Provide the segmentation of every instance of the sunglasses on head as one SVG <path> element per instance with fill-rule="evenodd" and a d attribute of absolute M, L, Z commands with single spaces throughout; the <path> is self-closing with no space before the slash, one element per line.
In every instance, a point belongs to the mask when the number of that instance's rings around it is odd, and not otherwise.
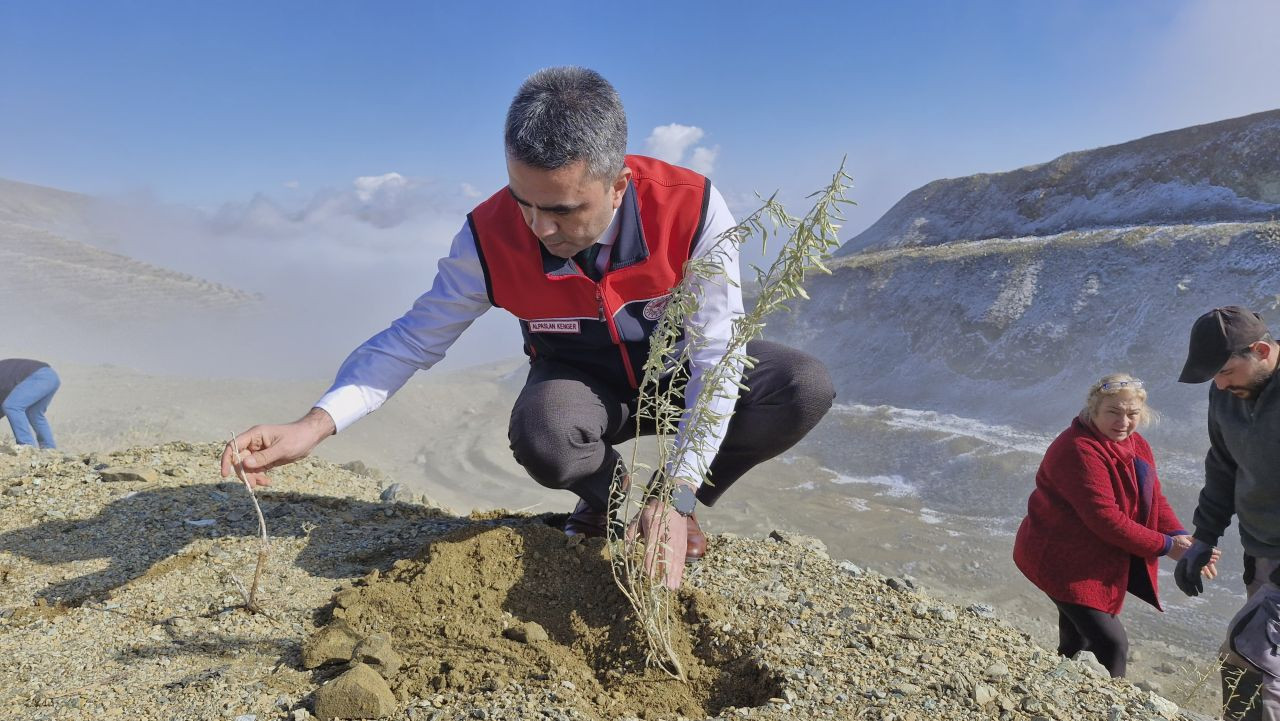
<path fill-rule="evenodd" d="M 1098 389 L 1104 392 L 1113 390 L 1117 390 L 1127 388 L 1135 390 L 1139 390 L 1143 388 L 1143 381 L 1134 379 L 1136 380 L 1131 380 L 1115 381 L 1104 383 Z"/>

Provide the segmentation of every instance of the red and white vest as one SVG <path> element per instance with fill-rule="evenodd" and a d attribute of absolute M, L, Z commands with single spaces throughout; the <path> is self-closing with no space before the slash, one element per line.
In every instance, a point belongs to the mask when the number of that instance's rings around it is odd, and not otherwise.
<path fill-rule="evenodd" d="M 526 352 L 532 360 L 547 358 L 564 362 L 622 389 L 637 389 L 649 350 L 649 339 L 660 320 L 672 288 L 683 278 L 685 265 L 704 226 L 710 189 L 709 181 L 699 174 L 645 156 L 626 156 L 633 176 L 618 210 L 619 228 L 604 275 L 598 283 L 588 278 L 574 261 L 550 255 L 525 223 L 518 205 L 505 188 L 476 207 L 467 217 L 483 268 L 489 300 L 519 318 Z"/>

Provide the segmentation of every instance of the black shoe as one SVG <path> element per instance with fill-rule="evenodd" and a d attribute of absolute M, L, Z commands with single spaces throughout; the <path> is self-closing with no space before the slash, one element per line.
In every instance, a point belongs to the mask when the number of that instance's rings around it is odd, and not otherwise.
<path fill-rule="evenodd" d="M 607 512 L 594 510 L 584 500 L 579 500 L 572 513 L 568 516 L 563 529 L 567 536 L 582 536 L 587 538 L 606 537 Z"/>

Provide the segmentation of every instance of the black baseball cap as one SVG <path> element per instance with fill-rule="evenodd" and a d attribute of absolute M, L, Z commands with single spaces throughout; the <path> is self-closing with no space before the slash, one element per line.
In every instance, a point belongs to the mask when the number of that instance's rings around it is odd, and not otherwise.
<path fill-rule="evenodd" d="M 1233 354 L 1261 339 L 1270 331 L 1260 315 L 1240 306 L 1225 306 L 1213 310 L 1199 317 L 1192 327 L 1187 358 L 1178 382 L 1195 384 L 1210 380 L 1223 367 Z"/>

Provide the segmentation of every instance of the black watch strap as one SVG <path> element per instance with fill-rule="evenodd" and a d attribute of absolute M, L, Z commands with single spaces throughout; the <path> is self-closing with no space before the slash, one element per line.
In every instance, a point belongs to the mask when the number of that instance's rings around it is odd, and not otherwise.
<path fill-rule="evenodd" d="M 675 483 L 671 493 L 671 504 L 675 511 L 685 517 L 689 517 L 695 512 L 697 505 L 696 491 L 693 487 L 682 483 Z"/>

